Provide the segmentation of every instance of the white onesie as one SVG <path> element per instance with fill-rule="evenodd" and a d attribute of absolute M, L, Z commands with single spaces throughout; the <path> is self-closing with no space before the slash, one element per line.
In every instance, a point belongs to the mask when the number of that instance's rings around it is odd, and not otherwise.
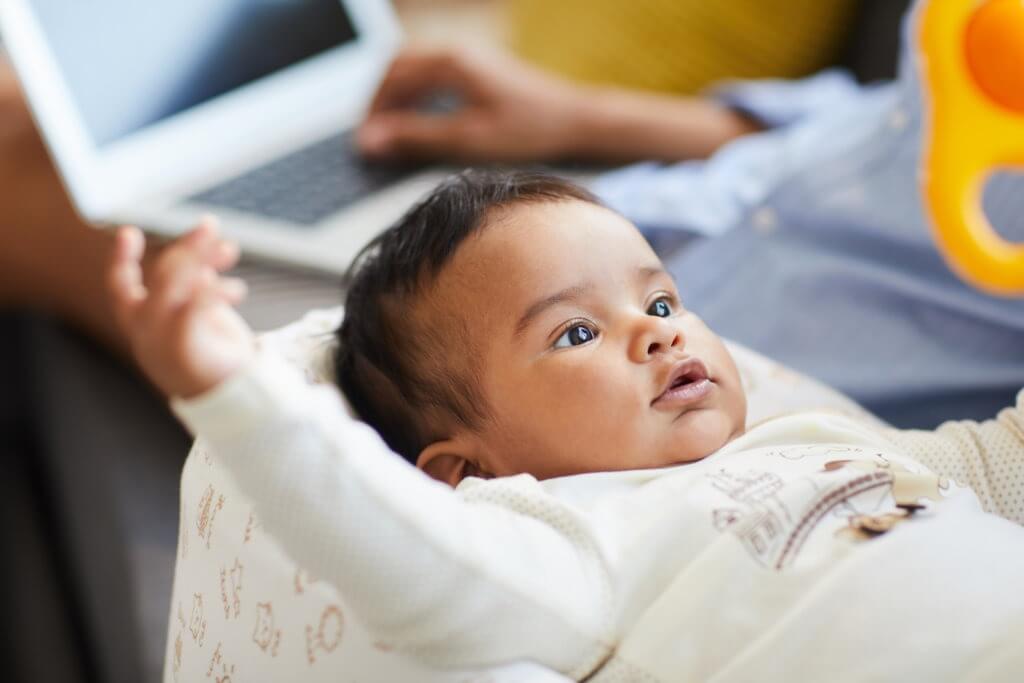
<path fill-rule="evenodd" d="M 934 432 L 877 431 L 846 417 L 822 413 L 795 414 L 763 423 L 700 462 L 654 470 L 594 473 L 539 481 L 528 475 L 488 480 L 468 478 L 455 490 L 433 481 L 390 452 L 374 430 L 350 417 L 336 388 L 310 385 L 296 370 L 266 352 L 251 367 L 197 400 L 174 402 L 175 411 L 208 446 L 255 505 L 263 526 L 301 566 L 336 586 L 377 639 L 441 668 L 484 667 L 516 660 L 534 660 L 580 681 L 892 680 L 898 675 L 919 680 L 959 680 L 972 676 L 997 680 L 1020 663 L 1016 650 L 1024 635 L 1024 528 L 988 513 L 971 490 L 931 473 L 917 461 L 961 466 L 955 456 L 969 444 L 972 465 L 955 473 L 982 489 L 984 505 L 1019 515 L 1024 491 L 992 482 L 988 444 L 999 444 L 1012 478 L 1024 471 L 1024 391 L 1014 409 L 983 425 L 963 423 Z"/>

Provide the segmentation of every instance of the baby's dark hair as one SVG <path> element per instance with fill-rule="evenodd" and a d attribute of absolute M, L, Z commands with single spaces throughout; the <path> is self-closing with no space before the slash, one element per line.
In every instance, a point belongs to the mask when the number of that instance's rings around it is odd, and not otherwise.
<path fill-rule="evenodd" d="M 359 416 L 379 432 L 390 448 L 414 464 L 421 450 L 439 437 L 431 432 L 426 415 L 440 415 L 471 429 L 487 416 L 486 402 L 479 389 L 479 378 L 473 351 L 467 339 L 444 337 L 435 329 L 418 329 L 408 312 L 418 296 L 434 281 L 462 242 L 485 226 L 490 211 L 515 204 L 575 200 L 598 204 L 599 200 L 586 189 L 559 177 L 538 173 L 468 170 L 446 180 L 393 225 L 363 248 L 345 275 L 346 296 L 344 321 L 337 332 L 336 380 Z M 437 356 L 461 352 L 466 363 L 450 363 L 450 356 L 437 363 Z"/>

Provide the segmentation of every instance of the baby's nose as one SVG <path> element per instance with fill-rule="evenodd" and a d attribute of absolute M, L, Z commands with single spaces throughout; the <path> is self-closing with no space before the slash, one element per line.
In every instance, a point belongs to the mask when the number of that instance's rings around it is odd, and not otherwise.
<path fill-rule="evenodd" d="M 650 316 L 645 316 L 646 320 L 641 323 L 632 345 L 631 354 L 636 362 L 644 362 L 659 355 L 680 347 L 684 344 L 684 337 L 678 327 L 662 318 Z"/>

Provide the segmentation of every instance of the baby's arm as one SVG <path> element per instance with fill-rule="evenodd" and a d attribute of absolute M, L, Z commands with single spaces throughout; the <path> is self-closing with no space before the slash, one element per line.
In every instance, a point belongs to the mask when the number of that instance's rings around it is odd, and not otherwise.
<path fill-rule="evenodd" d="M 227 248 L 208 225 L 162 253 L 148 290 L 139 280 L 136 265 L 142 250 L 141 233 L 124 231 L 110 278 L 119 312 L 139 360 L 153 381 L 174 399 L 179 415 L 205 440 L 254 504 L 264 527 L 301 567 L 336 586 L 376 637 L 440 666 L 483 666 L 516 659 L 532 659 L 577 678 L 586 675 L 604 657 L 610 613 L 607 584 L 599 554 L 583 534 L 563 533 L 557 525 L 486 503 L 470 503 L 397 458 L 372 429 L 349 418 L 334 387 L 310 387 L 296 370 L 267 354 L 255 352 L 252 334 L 229 305 L 240 295 L 235 285 L 224 285 L 212 256 Z"/>
<path fill-rule="evenodd" d="M 889 430 L 886 435 L 905 452 L 938 474 L 967 485 L 976 492 L 985 510 L 1024 525 L 1024 389 L 1017 396 L 1015 407 L 1003 409 L 995 418 L 983 422 L 965 421 L 946 422 L 933 431 L 915 430 Z"/>

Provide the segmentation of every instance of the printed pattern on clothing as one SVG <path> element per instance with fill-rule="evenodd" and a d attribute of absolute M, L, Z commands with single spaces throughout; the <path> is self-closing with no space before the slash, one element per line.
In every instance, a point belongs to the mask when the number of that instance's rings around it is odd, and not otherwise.
<path fill-rule="evenodd" d="M 863 450 L 857 447 L 808 445 L 768 451 L 764 456 L 796 461 L 812 458 L 823 462 L 822 470 L 786 480 L 776 472 L 722 469 L 707 475 L 710 485 L 733 504 L 716 507 L 711 511 L 711 524 L 719 531 L 727 531 L 737 538 L 753 559 L 766 568 L 782 570 L 795 563 L 808 538 L 824 522 L 845 521 L 847 525 L 835 530 L 836 535 L 849 540 L 868 540 L 895 527 L 925 505 L 924 501 L 940 502 L 950 483 L 940 477 L 927 473 L 916 473 L 877 454 L 871 459 L 829 459 L 838 456 L 863 456 Z"/>

